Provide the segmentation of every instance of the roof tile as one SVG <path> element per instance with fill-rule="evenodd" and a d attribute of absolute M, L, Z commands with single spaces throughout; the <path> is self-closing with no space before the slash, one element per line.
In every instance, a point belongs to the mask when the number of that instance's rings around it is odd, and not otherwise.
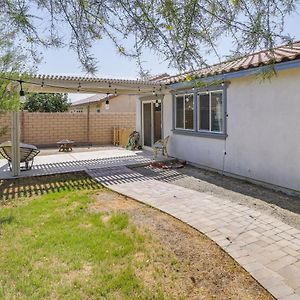
<path fill-rule="evenodd" d="M 300 59 L 300 41 L 296 42 L 274 48 L 274 51 L 265 50 L 250 54 L 249 55 L 232 60 L 227 61 L 191 72 L 187 72 L 168 77 L 169 78 L 163 78 L 162 81 L 167 84 L 176 83 L 185 80 L 187 75 L 192 75 L 198 77 L 205 77 L 212 76 L 216 74 L 222 74 L 227 73 L 258 67 L 258 66 L 271 64 L 274 59 L 276 63 L 278 63 L 291 60 Z"/>

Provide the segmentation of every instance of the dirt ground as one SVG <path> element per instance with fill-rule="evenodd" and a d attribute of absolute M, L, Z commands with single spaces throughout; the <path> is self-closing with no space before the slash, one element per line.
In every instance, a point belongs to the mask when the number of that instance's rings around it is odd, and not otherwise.
<path fill-rule="evenodd" d="M 159 180 L 209 194 L 242 204 L 271 215 L 280 220 L 296 228 L 300 229 L 300 197 L 291 196 L 263 187 L 244 181 L 221 175 L 217 173 L 201 169 L 188 165 L 181 169 L 166 169 L 152 168 L 151 166 L 134 168 L 134 170 L 146 176 Z"/>
<path fill-rule="evenodd" d="M 187 225 L 166 214 L 130 199 L 109 191 L 101 191 L 95 194 L 95 202 L 90 206 L 91 211 L 103 213 L 103 222 L 109 221 L 110 216 L 115 211 L 123 212 L 129 215 L 130 220 L 143 234 L 152 237 L 146 239 L 146 251 L 137 254 L 135 265 L 138 276 L 142 278 L 146 286 L 152 288 L 159 285 L 165 295 L 169 295 L 167 299 L 256 299 L 274 299 L 271 295 L 266 291 L 241 267 L 217 245 L 205 236 Z"/>

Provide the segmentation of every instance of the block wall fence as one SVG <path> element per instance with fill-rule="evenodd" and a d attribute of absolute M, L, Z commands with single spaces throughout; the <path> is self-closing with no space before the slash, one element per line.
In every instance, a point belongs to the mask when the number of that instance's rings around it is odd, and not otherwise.
<path fill-rule="evenodd" d="M 109 112 L 85 114 L 85 113 L 32 113 L 26 111 L 20 112 L 21 142 L 32 144 L 39 146 L 55 145 L 57 141 L 64 139 L 74 140 L 78 144 L 93 144 L 98 145 L 113 144 L 113 129 L 116 125 L 122 128 L 135 128 L 135 113 L 130 112 L 118 113 Z M 0 114 L 0 127 L 7 127 L 6 133 L 0 137 L 0 143 L 11 139 L 11 122 L 10 113 L 5 114 Z"/>

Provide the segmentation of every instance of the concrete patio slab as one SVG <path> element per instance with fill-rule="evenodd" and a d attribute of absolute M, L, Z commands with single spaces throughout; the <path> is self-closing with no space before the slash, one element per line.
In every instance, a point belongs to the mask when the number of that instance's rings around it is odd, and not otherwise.
<path fill-rule="evenodd" d="M 179 219 L 204 233 L 226 251 L 239 263 L 275 297 L 280 300 L 289 299 L 300 299 L 300 230 L 292 227 L 271 216 L 241 204 L 218 197 L 165 182 L 149 178 L 124 166 L 118 167 L 87 170 L 89 174 L 99 182 L 117 192 L 159 209 Z"/>
<path fill-rule="evenodd" d="M 152 152 L 143 150 L 137 151 L 131 151 L 116 147 L 99 147 L 98 151 L 94 149 L 92 151 L 78 152 L 72 152 L 60 153 L 56 150 L 57 154 L 52 153 L 47 155 L 43 155 L 43 151 L 35 158 L 33 168 L 27 171 L 22 171 L 20 177 L 26 177 L 48 175 L 71 172 L 82 171 L 97 168 L 104 168 L 116 166 L 133 165 L 140 165 L 147 164 L 154 160 Z M 11 179 L 12 177 L 6 159 L 0 159 L 0 179 Z M 157 160 L 165 160 L 166 158 L 162 157 Z"/>

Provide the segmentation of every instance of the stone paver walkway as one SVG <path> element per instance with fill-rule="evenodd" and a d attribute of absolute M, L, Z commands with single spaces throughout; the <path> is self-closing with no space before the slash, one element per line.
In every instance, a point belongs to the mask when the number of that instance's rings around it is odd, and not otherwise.
<path fill-rule="evenodd" d="M 276 298 L 282 300 L 300 300 L 300 231 L 270 216 L 247 207 L 218 197 L 159 181 L 150 179 L 124 166 L 89 170 L 89 174 L 97 180 L 115 191 L 157 208 L 179 219 L 204 233 L 224 249 Z"/>

